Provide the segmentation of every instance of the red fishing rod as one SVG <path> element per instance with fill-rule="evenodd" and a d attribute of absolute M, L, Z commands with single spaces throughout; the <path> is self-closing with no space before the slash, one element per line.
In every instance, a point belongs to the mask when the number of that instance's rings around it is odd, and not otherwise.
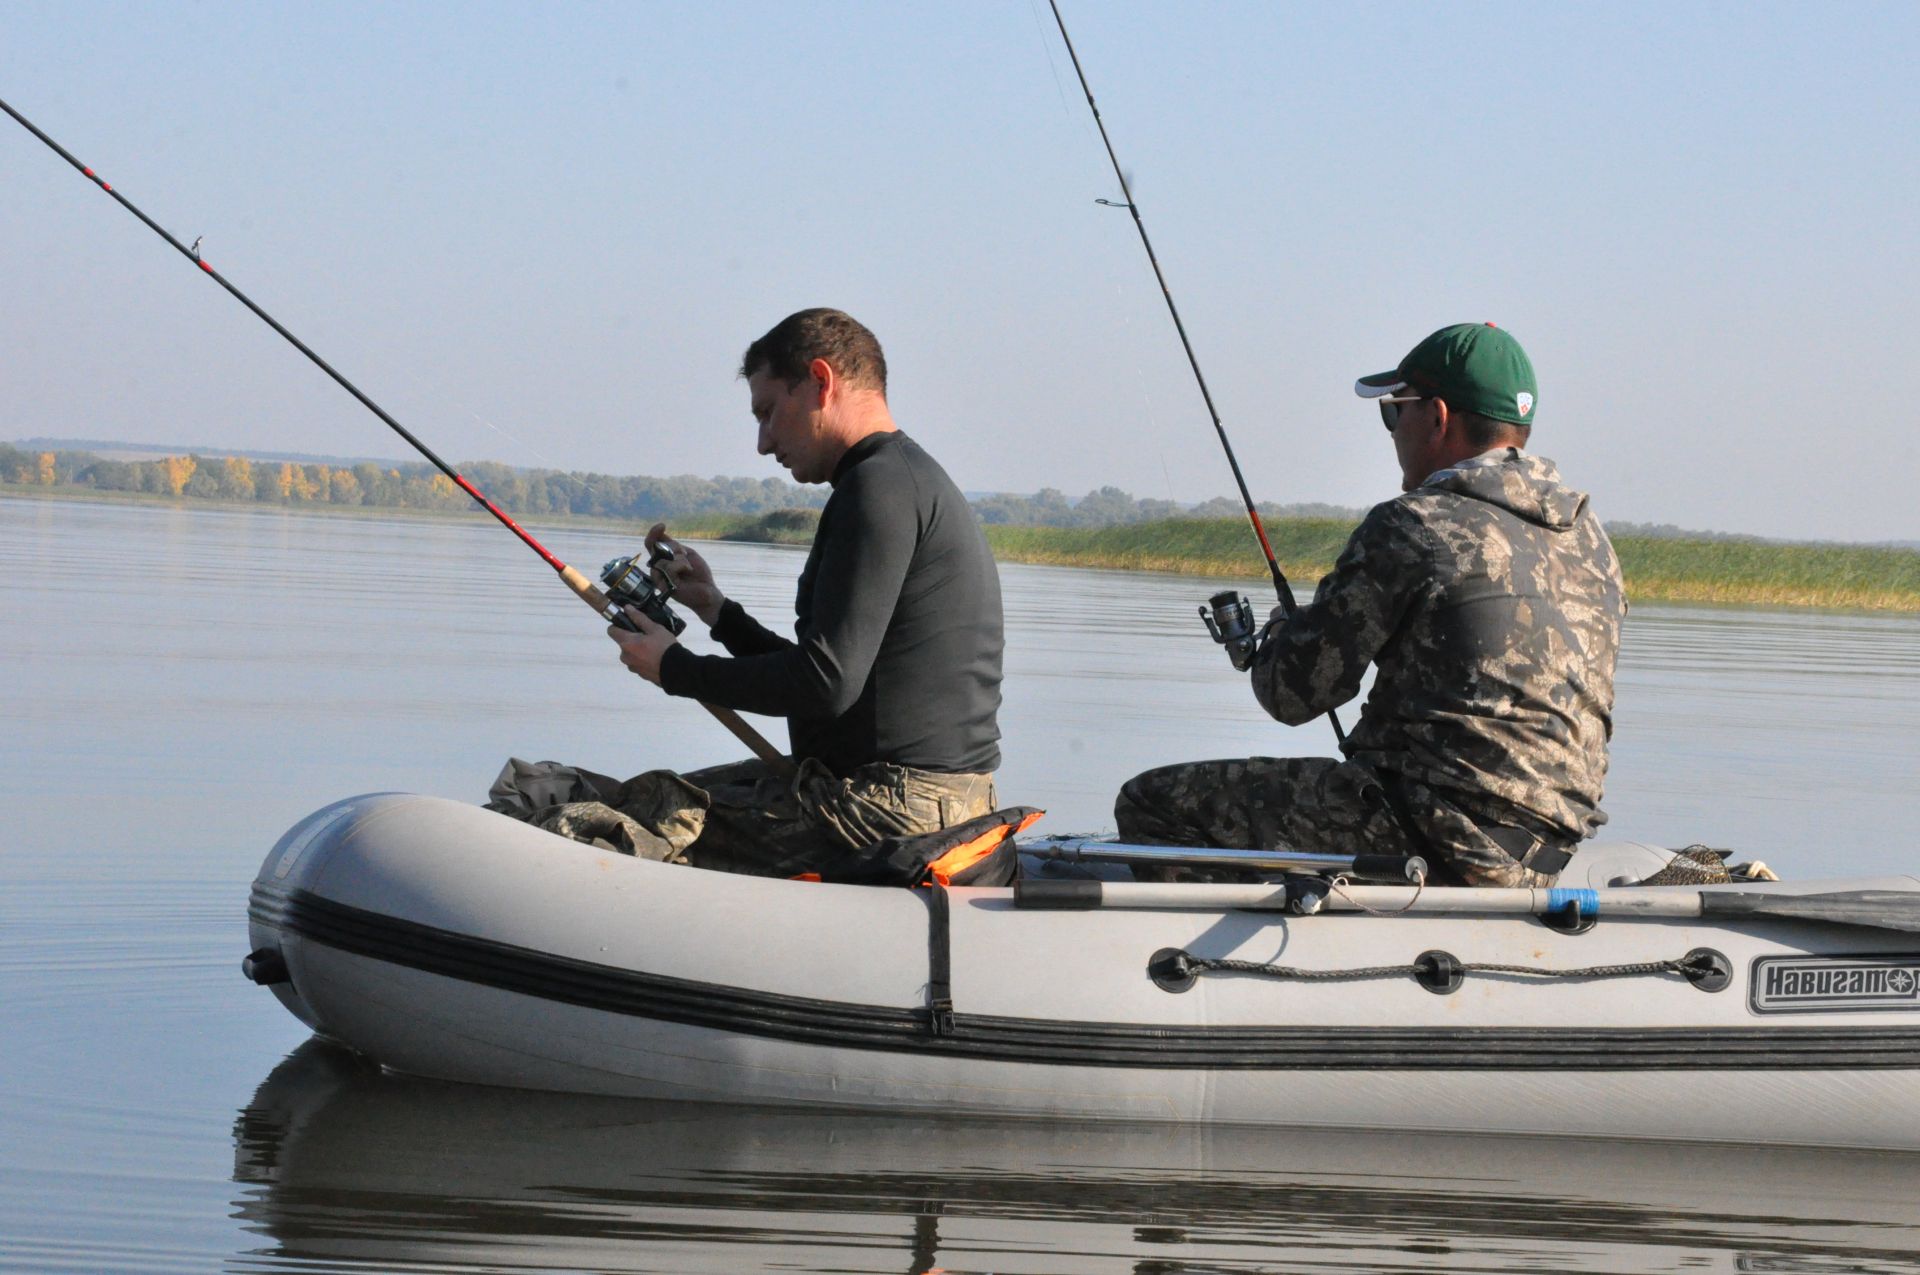
<path fill-rule="evenodd" d="M 1298 608 L 1293 592 L 1280 566 L 1248 488 L 1149 237 L 1137 203 L 1117 156 L 1056 0 L 1048 1 L 1121 189 L 1124 202 L 1117 204 L 1105 199 L 1095 201 L 1109 207 L 1122 207 L 1130 212 L 1223 450 L 1270 572 L 1282 612 L 1290 620 Z M 1346 736 L 1335 710 L 1326 713 L 1339 744 L 1344 748 Z"/>
<path fill-rule="evenodd" d="M 342 387 L 552 567 L 569 588 L 603 618 L 631 628 L 615 601 L 589 578 L 554 555 L 490 499 L 311 348 L 235 286 L 200 255 L 197 243 L 187 247 L 127 198 L 4 100 L 0 100 L 3 111 L 177 250 Z M 782 754 L 731 709 L 701 703 L 704 708 L 763 760 L 783 766 L 788 764 Z M 641 600 L 649 599 L 645 569 L 627 558 L 623 577 Z M 678 630 L 678 621 L 662 604 L 652 618 Z"/>

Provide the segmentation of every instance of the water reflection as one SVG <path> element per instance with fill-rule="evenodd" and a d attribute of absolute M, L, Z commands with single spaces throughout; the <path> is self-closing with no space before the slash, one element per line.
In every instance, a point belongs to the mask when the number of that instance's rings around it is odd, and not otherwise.
<path fill-rule="evenodd" d="M 1139 1126 L 916 1119 L 640 1102 L 493 1090 L 383 1074 L 328 1044 L 309 1042 L 274 1070 L 235 1121 L 236 1215 L 269 1245 L 234 1257 L 228 1270 L 379 1268 L 691 1271 L 767 1268 L 873 1272 L 992 1271 L 1428 1270 L 1438 1265 L 1486 1271 L 1576 1270 L 1910 1271 L 1920 1265 L 1920 1225 L 1911 1196 L 1913 1158 L 1886 1154 Z"/>

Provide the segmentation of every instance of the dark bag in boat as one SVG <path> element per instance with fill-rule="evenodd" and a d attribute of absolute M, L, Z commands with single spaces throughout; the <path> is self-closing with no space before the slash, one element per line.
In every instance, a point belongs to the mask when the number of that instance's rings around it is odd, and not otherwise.
<path fill-rule="evenodd" d="M 925 833 L 888 837 L 861 850 L 852 860 L 820 872 L 820 880 L 841 883 L 916 886 L 929 883 L 966 886 L 1003 886 L 1012 883 L 1018 863 L 1014 837 L 1045 813 L 1035 807 L 1017 806 L 995 811 L 950 827 Z"/>

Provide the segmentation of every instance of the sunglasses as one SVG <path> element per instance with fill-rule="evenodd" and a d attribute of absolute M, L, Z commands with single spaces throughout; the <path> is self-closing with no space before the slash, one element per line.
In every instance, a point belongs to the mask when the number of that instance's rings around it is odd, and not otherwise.
<path fill-rule="evenodd" d="M 1417 394 L 1407 394 L 1385 397 L 1377 400 L 1384 426 L 1391 434 L 1396 428 L 1404 404 L 1425 401 L 1429 396 Z"/>

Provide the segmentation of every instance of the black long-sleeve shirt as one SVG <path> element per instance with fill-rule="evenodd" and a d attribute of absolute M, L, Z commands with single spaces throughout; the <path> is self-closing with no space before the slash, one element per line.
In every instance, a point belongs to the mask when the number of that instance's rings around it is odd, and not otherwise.
<path fill-rule="evenodd" d="M 907 435 L 891 430 L 860 439 L 841 460 L 797 591 L 795 641 L 768 630 L 729 599 L 711 631 L 730 656 L 701 656 L 676 645 L 661 662 L 661 683 L 666 692 L 744 711 L 787 717 L 793 755 L 815 757 L 841 775 L 874 760 L 943 773 L 988 773 L 999 766 L 997 714 L 1002 673 L 1003 621 L 997 570 L 976 517 L 945 471 Z"/>

